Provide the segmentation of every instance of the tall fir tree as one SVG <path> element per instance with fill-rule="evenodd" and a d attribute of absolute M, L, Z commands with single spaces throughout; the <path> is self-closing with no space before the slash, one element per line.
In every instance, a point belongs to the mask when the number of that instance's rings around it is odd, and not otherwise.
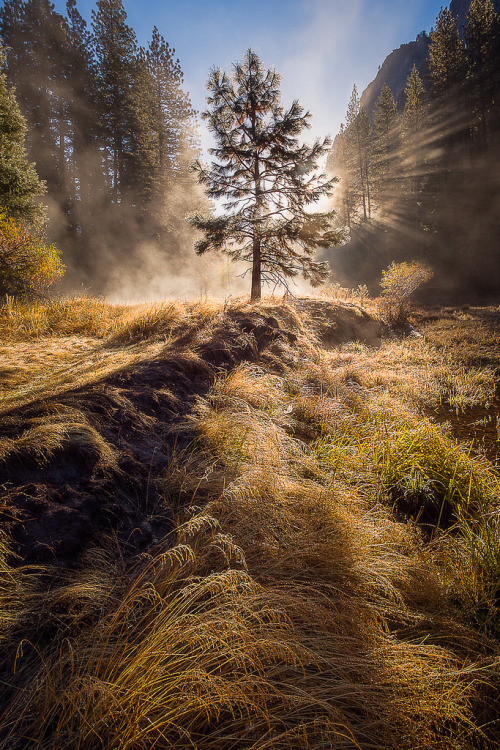
<path fill-rule="evenodd" d="M 67 48 L 68 92 L 70 110 L 71 132 L 71 147 L 74 158 L 78 163 L 77 169 L 79 173 L 82 167 L 81 160 L 91 147 L 95 146 L 99 136 L 99 128 L 98 115 L 95 102 L 96 69 L 95 62 L 92 52 L 92 37 L 86 22 L 78 11 L 75 0 L 67 0 L 68 34 Z"/>
<path fill-rule="evenodd" d="M 427 159 L 429 134 L 428 129 L 428 111 L 425 87 L 415 64 L 408 77 L 405 92 L 406 99 L 402 117 L 402 149 L 403 175 L 407 207 L 406 214 L 406 221 L 408 228 L 408 234 L 411 240 L 417 256 L 422 256 L 423 251 L 421 227 L 422 211 L 422 194 L 427 168 L 426 163 Z"/>
<path fill-rule="evenodd" d="M 38 177 L 34 165 L 28 161 L 25 148 L 26 124 L 16 100 L 14 90 L 8 86 L 6 75 L 3 70 L 5 54 L 0 48 L 0 209 L 6 216 L 39 228 L 43 223 L 45 212 L 38 199 L 45 193 L 45 185 Z"/>
<path fill-rule="evenodd" d="M 345 127 L 342 123 L 338 134 L 335 139 L 327 160 L 327 170 L 330 175 L 338 175 L 340 184 L 339 189 L 335 191 L 335 195 L 340 197 L 341 201 L 342 219 L 344 225 L 348 227 L 349 233 L 352 229 L 354 220 L 354 214 L 356 207 L 356 189 L 352 180 L 352 167 Z"/>
<path fill-rule="evenodd" d="M 137 188 L 153 210 L 164 203 L 165 194 L 169 192 L 177 179 L 186 176 L 186 165 L 198 156 L 195 115 L 189 97 L 182 89 L 183 76 L 179 60 L 174 58 L 175 53 L 155 27 L 147 50 L 141 48 L 134 92 L 137 123 L 137 141 L 135 151 L 138 156 L 137 173 Z"/>
<path fill-rule="evenodd" d="M 400 119 L 392 92 L 388 84 L 383 84 L 380 94 L 374 109 L 373 121 L 374 135 L 373 139 L 374 145 L 373 150 L 372 167 L 374 191 L 378 207 L 383 210 L 388 201 L 394 199 L 399 187 L 400 155 Z"/>
<path fill-rule="evenodd" d="M 127 16 L 121 0 L 98 0 L 95 11 L 92 11 L 92 24 L 96 66 L 96 89 L 98 109 L 102 132 L 109 156 L 108 170 L 115 203 L 120 203 L 132 180 L 133 170 L 132 145 L 133 131 L 133 89 L 136 70 L 137 44 L 134 31 L 126 22 Z"/>
<path fill-rule="evenodd" d="M 498 59 L 495 53 L 500 31 L 498 14 L 494 10 L 491 0 L 472 0 L 469 9 L 465 30 L 466 47 L 469 66 L 469 94 L 474 117 L 473 122 L 473 135 L 481 149 L 486 147 L 490 137 L 490 124 L 491 112 L 493 108 L 498 109 L 498 101 L 495 106 L 495 96 L 498 92 L 499 73 L 497 67 Z"/>
<path fill-rule="evenodd" d="M 179 60 L 174 58 L 175 52 L 154 27 L 151 41 L 145 54 L 147 67 L 151 76 L 155 102 L 155 136 L 157 140 L 157 162 L 161 170 L 167 169 L 172 175 L 181 169 L 182 157 L 185 150 L 197 151 L 197 145 L 194 122 L 195 114 L 188 94 L 183 91 L 183 75 Z"/>
<path fill-rule="evenodd" d="M 206 188 L 209 198 L 225 200 L 223 216 L 194 216 L 191 223 L 205 235 L 195 246 L 199 255 L 210 250 L 223 251 L 232 259 L 249 263 L 252 271 L 251 300 L 261 299 L 262 280 L 287 286 L 288 280 L 300 274 L 314 284 L 321 283 L 329 273 L 327 264 L 314 261 L 314 249 L 327 247 L 340 241 L 340 234 L 331 228 L 332 213 L 309 213 L 306 209 L 331 193 L 335 181 L 316 174 L 319 160 L 331 143 L 328 138 L 311 146 L 299 143 L 297 137 L 308 124 L 310 116 L 296 100 L 286 111 L 281 104 L 280 77 L 274 69 L 266 70 L 255 53 L 249 49 L 241 63 L 236 63 L 231 77 L 217 69 L 212 71 L 207 85 L 210 95 L 207 99 L 209 107 L 203 114 L 218 145 L 210 151 L 218 158 L 210 167 L 196 166 L 200 181 Z"/>
<path fill-rule="evenodd" d="M 402 119 L 402 126 L 404 137 L 408 143 L 413 143 L 414 137 L 423 131 L 425 127 L 426 114 L 425 87 L 415 63 L 405 85 L 405 102 Z"/>
<path fill-rule="evenodd" d="M 431 82 L 433 95 L 447 103 L 452 97 L 455 101 L 460 97 L 467 71 L 465 47 L 460 35 L 455 18 L 449 8 L 441 8 L 430 36 L 430 41 L 428 62 L 429 78 Z"/>
<path fill-rule="evenodd" d="M 361 105 L 356 85 L 354 85 L 346 116 L 346 134 L 351 172 L 351 183 L 358 188 L 364 219 L 371 218 L 371 126 L 367 112 Z"/>
<path fill-rule="evenodd" d="M 439 147 L 450 154 L 457 149 L 461 149 L 469 139 L 470 117 L 463 101 L 466 88 L 467 70 L 467 60 L 465 46 L 460 35 L 455 18 L 450 9 L 442 8 L 437 18 L 435 27 L 431 33 L 428 62 L 428 77 L 432 107 L 432 121 L 436 139 L 439 139 Z"/>
<path fill-rule="evenodd" d="M 28 124 L 27 145 L 30 157 L 36 162 L 39 174 L 46 182 L 51 201 L 60 206 L 63 214 L 67 214 L 69 210 L 66 186 L 67 178 L 67 136 L 68 106 L 65 80 L 67 76 L 66 61 L 67 26 L 64 17 L 55 11 L 53 3 L 48 0 L 28 0 L 24 4 L 9 2 L 3 9 L 1 19 L 1 30 L 4 43 L 13 48 L 8 57 L 8 74 L 10 82 L 15 85 L 20 106 Z"/>
<path fill-rule="evenodd" d="M 86 22 L 82 17 L 74 0 L 67 0 L 68 41 L 66 50 L 67 90 L 69 113 L 68 136 L 68 169 L 72 171 L 73 178 L 69 186 L 71 203 L 70 228 L 70 240 L 65 243 L 65 258 L 71 275 L 88 278 L 96 261 L 96 248 L 95 237 L 100 231 L 100 218 L 109 202 L 108 181 L 104 171 L 101 149 L 101 129 L 96 101 L 96 68 L 93 54 L 92 37 Z"/>

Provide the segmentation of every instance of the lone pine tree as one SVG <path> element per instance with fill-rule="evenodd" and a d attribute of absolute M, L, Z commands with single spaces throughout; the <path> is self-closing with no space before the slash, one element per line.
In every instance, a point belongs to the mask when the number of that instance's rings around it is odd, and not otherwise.
<path fill-rule="evenodd" d="M 313 250 L 339 244 L 343 233 L 332 228 L 333 213 L 307 213 L 306 207 L 316 204 L 324 196 L 330 195 L 336 179 L 327 180 L 324 174 L 317 174 L 318 160 L 330 146 L 330 139 L 318 140 L 311 146 L 299 144 L 297 136 L 308 124 L 311 115 L 295 100 L 287 111 L 281 106 L 280 77 L 274 69 L 265 70 L 259 58 L 252 50 L 248 50 L 242 62 L 235 64 L 232 77 L 215 68 L 211 73 L 207 87 L 211 94 L 207 99 L 209 109 L 202 114 L 215 138 L 217 146 L 209 151 L 219 160 L 206 168 L 196 161 L 194 168 L 211 199 L 225 199 L 223 216 L 195 214 L 190 223 L 205 234 L 195 245 L 198 255 L 212 250 L 225 252 L 231 259 L 248 262 L 252 270 L 251 300 L 257 300 L 261 298 L 262 281 L 288 286 L 286 281 L 300 274 L 314 285 L 322 283 L 328 275 L 328 264 L 313 260 Z"/>

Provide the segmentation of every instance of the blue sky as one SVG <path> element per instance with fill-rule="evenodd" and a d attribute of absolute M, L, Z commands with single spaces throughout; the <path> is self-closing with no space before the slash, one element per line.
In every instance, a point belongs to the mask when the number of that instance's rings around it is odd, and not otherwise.
<path fill-rule="evenodd" d="M 250 47 L 257 52 L 267 67 L 274 66 L 283 76 L 282 89 L 285 106 L 296 97 L 313 115 L 309 137 L 336 134 L 343 119 L 354 82 L 361 92 L 374 77 L 387 54 L 405 42 L 413 40 L 421 30 L 430 30 L 444 0 L 338 0 L 123 0 L 129 23 L 134 29 L 141 44 L 146 45 L 155 24 L 175 51 L 185 75 L 185 89 L 189 91 L 194 107 L 199 110 L 205 107 L 205 85 L 209 69 L 214 66 L 227 70 Z M 94 0 L 77 0 L 80 11 L 89 23 Z M 65 0 L 55 0 L 56 9 L 64 13 Z M 203 144 L 207 145 L 210 137 L 203 132 Z"/>

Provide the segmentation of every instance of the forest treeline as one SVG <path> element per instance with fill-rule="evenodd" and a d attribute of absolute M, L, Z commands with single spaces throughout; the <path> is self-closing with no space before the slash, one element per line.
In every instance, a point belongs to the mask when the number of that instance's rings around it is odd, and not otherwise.
<path fill-rule="evenodd" d="M 49 217 L 48 238 L 62 248 L 68 285 L 90 285 L 93 291 L 105 292 L 113 269 L 141 263 L 136 254 L 140 244 L 168 254 L 169 267 L 182 266 L 187 228 L 183 217 L 199 207 L 203 200 L 188 167 L 199 154 L 196 118 L 188 93 L 183 89 L 183 73 L 174 51 L 155 26 L 147 48 L 139 47 L 134 30 L 129 26 L 121 0 L 98 0 L 89 27 L 77 8 L 76 0 L 67 0 L 65 16 L 57 12 L 50 0 L 5 0 L 0 11 L 0 38 L 7 51 L 6 74 L 27 124 L 26 143 L 28 158 L 35 163 L 38 175 L 45 183 Z"/>
<path fill-rule="evenodd" d="M 431 34 L 426 76 L 421 77 L 415 65 L 407 80 L 403 110 L 399 112 L 389 85 L 383 86 L 371 117 L 361 105 L 356 86 L 353 91 L 345 119 L 329 156 L 328 169 L 342 178 L 337 204 L 344 223 L 349 227 L 351 239 L 347 246 L 328 254 L 339 280 L 347 284 L 364 283 L 375 290 L 382 269 L 392 261 L 420 260 L 435 268 L 434 282 L 441 290 L 487 293 L 500 290 L 499 246 L 500 144 L 500 19 L 490 0 L 472 0 L 464 28 L 460 30 L 450 9 L 442 7 Z"/>

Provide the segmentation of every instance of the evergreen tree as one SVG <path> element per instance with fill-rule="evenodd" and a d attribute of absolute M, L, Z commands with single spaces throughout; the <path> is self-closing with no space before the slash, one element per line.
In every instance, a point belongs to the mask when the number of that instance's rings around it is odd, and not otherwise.
<path fill-rule="evenodd" d="M 212 70 L 207 87 L 212 94 L 207 98 L 209 109 L 203 113 L 218 145 L 210 151 L 219 159 L 208 168 L 196 165 L 200 183 L 205 185 L 208 195 L 214 199 L 226 199 L 224 216 L 194 216 L 191 223 L 206 235 L 195 245 L 198 255 L 210 250 L 222 250 L 233 259 L 250 263 L 252 270 L 251 300 L 260 300 L 262 280 L 287 285 L 287 280 L 301 274 L 315 284 L 321 283 L 328 275 L 328 264 L 315 261 L 312 256 L 314 248 L 327 247 L 340 241 L 340 233 L 331 230 L 332 213 L 308 213 L 305 209 L 331 193 L 335 180 L 326 181 L 325 176 L 314 174 L 318 159 L 324 154 L 330 143 L 328 138 L 311 146 L 299 144 L 297 136 L 308 125 L 309 113 L 305 113 L 298 101 L 294 101 L 287 111 L 281 105 L 280 78 L 274 69 L 265 70 L 256 54 L 249 49 L 242 62 L 235 65 L 232 78 L 218 69 Z"/>
<path fill-rule="evenodd" d="M 83 166 L 81 161 L 98 140 L 99 132 L 98 116 L 95 104 L 96 70 L 95 63 L 92 52 L 92 37 L 85 21 L 80 14 L 76 6 L 76 0 L 67 0 L 68 32 L 67 48 L 66 52 L 68 77 L 68 94 L 70 110 L 71 134 L 71 148 L 73 159 L 77 162 L 76 169 L 79 174 Z"/>
<path fill-rule="evenodd" d="M 448 102 L 452 96 L 455 100 L 459 96 L 466 76 L 466 62 L 465 47 L 458 30 L 455 18 L 449 8 L 441 8 L 435 26 L 430 35 L 430 42 L 428 64 L 429 76 L 434 96 Z"/>
<path fill-rule="evenodd" d="M 165 194 L 171 190 L 177 178 L 185 178 L 187 166 L 198 156 L 195 116 L 189 97 L 182 89 L 183 76 L 179 60 L 174 58 L 174 52 L 155 27 L 147 51 L 141 48 L 134 90 L 134 110 L 136 114 L 136 143 L 134 149 L 137 158 L 137 189 L 153 210 L 164 203 Z"/>
<path fill-rule="evenodd" d="M 51 199 L 62 207 L 64 214 L 69 211 L 66 186 L 68 101 L 65 94 L 67 26 L 63 17 L 55 12 L 54 5 L 48 0 L 28 0 L 24 3 L 10 2 L 4 7 L 1 20 L 1 27 L 4 43 L 13 49 L 8 54 L 8 75 L 10 83 L 16 86 L 17 98 L 28 125 L 27 146 L 30 157 L 36 162 L 38 172 L 46 183 Z"/>
<path fill-rule="evenodd" d="M 384 83 L 374 109 L 374 135 L 373 168 L 372 166 L 374 188 L 379 207 L 383 208 L 384 204 L 389 198 L 393 198 L 397 190 L 400 166 L 399 161 L 400 151 L 400 120 L 394 98 L 389 86 Z"/>
<path fill-rule="evenodd" d="M 340 187 L 336 194 L 341 196 L 342 220 L 351 232 L 353 221 L 353 213 L 355 209 L 356 197 L 356 192 L 352 182 L 351 165 L 348 143 L 344 124 L 342 123 L 338 134 L 335 139 L 327 160 L 327 171 L 333 175 L 338 175 L 340 183 Z"/>
<path fill-rule="evenodd" d="M 405 103 L 402 120 L 403 131 L 406 141 L 410 143 L 413 141 L 414 137 L 423 131 L 425 124 L 426 107 L 425 106 L 425 88 L 419 73 L 415 64 L 414 64 L 405 88 Z"/>
<path fill-rule="evenodd" d="M 466 46 L 469 65 L 469 90 L 474 116 L 473 132 L 477 137 L 481 146 L 485 147 L 488 143 L 490 131 L 490 114 L 495 102 L 495 91 L 498 80 L 498 71 L 496 66 L 498 59 L 495 53 L 495 47 L 498 42 L 499 28 L 499 19 L 490 0 L 472 0 L 469 9 L 465 31 Z"/>
<path fill-rule="evenodd" d="M 354 85 L 346 116 L 346 134 L 351 174 L 351 182 L 353 186 L 357 186 L 363 210 L 363 219 L 371 217 L 371 187 L 370 183 L 371 157 L 371 127 L 369 118 L 365 109 L 361 107 L 356 85 Z"/>
<path fill-rule="evenodd" d="M 67 186 L 71 208 L 68 231 L 69 235 L 65 240 L 65 257 L 70 273 L 79 278 L 88 278 L 96 262 L 96 237 L 101 231 L 101 216 L 105 213 L 110 200 L 107 177 L 105 173 L 100 139 L 101 131 L 96 102 L 96 68 L 94 59 L 91 34 L 86 22 L 78 11 L 75 0 L 67 0 L 68 40 L 66 50 L 66 93 L 68 100 L 67 164 L 71 177 Z"/>
<path fill-rule="evenodd" d="M 428 65 L 432 111 L 431 116 L 436 139 L 439 138 L 439 145 L 449 156 L 450 168 L 453 161 L 452 151 L 463 149 L 463 144 L 469 140 L 470 118 L 463 101 L 467 75 L 467 63 L 465 47 L 458 30 L 455 18 L 449 9 L 442 8 L 439 13 L 434 30 L 431 32 Z M 443 174 L 448 171 L 445 167 Z"/>
<path fill-rule="evenodd" d="M 110 157 L 109 171 L 112 190 L 116 204 L 120 202 L 133 174 L 132 158 L 133 108 L 133 90 L 136 67 L 137 47 L 135 33 L 126 22 L 127 16 L 121 0 L 97 0 L 96 11 L 92 11 L 92 23 L 97 71 L 97 98 L 100 121 L 103 135 Z"/>
<path fill-rule="evenodd" d="M 428 143 L 429 135 L 428 131 L 427 106 L 425 95 L 425 88 L 415 64 L 408 78 L 405 90 L 406 100 L 402 117 L 402 139 L 403 175 L 406 184 L 407 222 L 418 254 L 422 252 L 421 243 L 422 193 L 427 167 Z"/>
<path fill-rule="evenodd" d="M 8 54 L 7 79 L 10 84 L 21 81 L 15 81 L 15 71 L 19 70 L 21 66 L 19 60 L 24 58 L 25 52 L 25 46 L 23 42 L 23 32 L 25 3 L 21 0 L 4 0 L 2 7 L 0 9 L 0 35 L 4 48 L 8 50 Z"/>
<path fill-rule="evenodd" d="M 173 57 L 175 53 L 154 26 L 151 42 L 146 52 L 146 61 L 148 70 L 151 76 L 155 101 L 155 135 L 157 142 L 157 162 L 161 170 L 167 169 L 173 175 L 180 170 L 184 148 L 198 150 L 194 128 L 194 120 L 195 114 L 188 95 L 182 90 L 183 76 L 179 61 Z"/>
<path fill-rule="evenodd" d="M 45 186 L 39 179 L 36 173 L 34 165 L 27 160 L 25 148 L 26 124 L 15 98 L 14 91 L 8 87 L 5 73 L 1 71 L 0 76 L 0 206 L 2 213 L 17 220 L 21 220 L 31 225 L 41 225 L 44 215 L 44 209 L 36 199 L 45 193 Z M 5 55 L 0 49 L 0 63 L 3 68 Z"/>

